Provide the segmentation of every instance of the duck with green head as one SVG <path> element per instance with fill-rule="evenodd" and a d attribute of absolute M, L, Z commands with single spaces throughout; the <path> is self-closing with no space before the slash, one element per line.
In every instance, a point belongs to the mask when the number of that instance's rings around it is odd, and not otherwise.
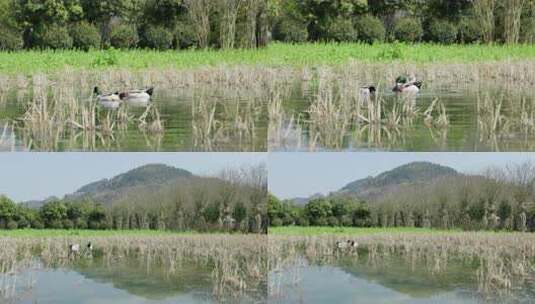
<path fill-rule="evenodd" d="M 414 96 L 418 94 L 420 92 L 423 82 L 421 81 L 417 81 L 415 76 L 413 75 L 409 76 L 405 75 L 401 75 L 396 78 L 396 84 L 393 89 L 393 93 L 394 92 L 398 95 L 402 94 L 405 95 L 410 95 Z"/>

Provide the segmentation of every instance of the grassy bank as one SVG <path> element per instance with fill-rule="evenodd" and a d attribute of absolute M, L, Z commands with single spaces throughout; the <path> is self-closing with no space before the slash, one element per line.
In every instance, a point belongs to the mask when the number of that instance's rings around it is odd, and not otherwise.
<path fill-rule="evenodd" d="M 535 46 L 529 45 L 514 45 L 510 46 L 498 45 L 444 45 L 422 44 L 409 45 L 401 44 L 377 44 L 373 45 L 352 43 L 324 43 L 291 44 L 272 43 L 268 48 L 256 50 L 203 50 L 169 51 L 161 52 L 149 50 L 115 50 L 82 52 L 69 50 L 63 51 L 27 51 L 12 53 L 0 52 L 0 73 L 6 74 L 44 72 L 52 72 L 68 68 L 79 69 L 144 69 L 148 68 L 177 69 L 190 69 L 210 66 L 235 65 L 295 66 L 294 67 L 326 64 L 331 65 L 343 65 L 352 60 L 381 63 L 396 62 L 427 63 L 437 62 L 452 63 L 484 62 L 511 59 L 517 60 L 526 59 L 535 59 Z"/>
<path fill-rule="evenodd" d="M 0 230 L 0 237 L 78 237 L 114 237 L 118 236 L 141 237 L 176 236 L 195 235 L 224 234 L 222 233 L 201 233 L 193 231 L 179 232 L 166 231 L 148 230 L 77 230 L 55 229 L 44 229 L 40 230 L 36 229 L 19 229 L 17 230 Z"/>
<path fill-rule="evenodd" d="M 373 227 L 369 228 L 347 227 L 311 227 L 289 226 L 284 227 L 269 227 L 269 235 L 307 236 L 332 234 L 347 235 L 361 235 L 363 236 L 373 234 L 396 234 L 400 233 L 413 234 L 422 234 L 431 233 L 435 234 L 440 233 L 456 233 L 461 231 L 459 230 L 443 230 L 419 228 L 398 227 L 394 228 L 379 228 Z M 494 232 L 488 232 L 488 234 L 494 234 Z M 481 233 L 487 233 L 486 231 Z"/>

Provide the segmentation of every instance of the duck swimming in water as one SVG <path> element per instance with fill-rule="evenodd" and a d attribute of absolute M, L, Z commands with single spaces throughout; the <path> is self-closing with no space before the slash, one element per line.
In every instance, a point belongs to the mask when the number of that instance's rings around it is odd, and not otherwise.
<path fill-rule="evenodd" d="M 359 91 L 359 93 L 361 100 L 365 100 L 365 101 L 376 98 L 375 97 L 376 91 L 376 87 L 374 86 L 368 86 L 364 87 L 361 87 Z"/>
<path fill-rule="evenodd" d="M 95 96 L 96 100 L 100 102 L 104 107 L 114 108 L 118 107 L 121 103 L 121 100 L 119 96 L 119 92 L 104 94 L 100 91 L 99 87 L 95 86 L 93 92 L 94 97 Z"/>
<path fill-rule="evenodd" d="M 148 89 L 136 90 L 132 90 L 124 92 L 119 93 L 119 96 L 120 100 L 127 102 L 136 103 L 145 103 L 149 102 L 152 96 L 154 91 L 154 87 L 152 87 Z"/>
<path fill-rule="evenodd" d="M 406 77 L 408 76 L 398 76 L 396 79 L 396 84 L 393 89 L 393 93 L 394 92 L 398 95 L 402 94 L 405 95 L 415 96 L 420 92 L 423 82 L 421 81 L 417 81 L 415 76 L 411 75 L 413 76 Z"/>

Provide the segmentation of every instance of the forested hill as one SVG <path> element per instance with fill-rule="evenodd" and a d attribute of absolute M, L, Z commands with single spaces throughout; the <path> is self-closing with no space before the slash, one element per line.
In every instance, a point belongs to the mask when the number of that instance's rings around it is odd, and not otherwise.
<path fill-rule="evenodd" d="M 371 198 L 376 197 L 382 194 L 396 189 L 400 186 L 404 185 L 429 182 L 440 177 L 460 175 L 457 171 L 449 167 L 444 166 L 428 162 L 412 162 L 382 173 L 374 177 L 369 177 L 351 182 L 338 191 L 338 193 L 357 195 L 362 198 Z"/>
<path fill-rule="evenodd" d="M 94 194 L 106 191 L 114 191 L 122 188 L 143 185 L 157 185 L 182 177 L 191 177 L 193 173 L 182 169 L 160 164 L 149 164 L 137 168 L 116 176 L 110 179 L 105 179 L 85 185 L 76 191 L 76 194 Z"/>
<path fill-rule="evenodd" d="M 110 203 L 122 197 L 127 193 L 137 189 L 144 188 L 147 190 L 156 190 L 163 185 L 171 182 L 175 182 L 180 178 L 188 178 L 193 177 L 192 173 L 186 170 L 173 167 L 161 164 L 150 164 L 136 168 L 124 173 L 108 179 L 104 179 L 84 185 L 73 193 L 65 196 L 66 200 L 74 200 L 80 198 L 89 198 L 92 200 L 106 204 Z M 48 199 L 41 201 L 37 201 L 25 202 L 28 207 L 39 208 L 48 201 L 54 199 Z"/>

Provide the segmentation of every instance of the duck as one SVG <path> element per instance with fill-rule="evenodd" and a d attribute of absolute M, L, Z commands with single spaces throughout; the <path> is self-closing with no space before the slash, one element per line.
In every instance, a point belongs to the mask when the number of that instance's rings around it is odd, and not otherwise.
<path fill-rule="evenodd" d="M 396 84 L 393 89 L 393 93 L 394 92 L 399 95 L 399 94 L 416 95 L 420 92 L 423 82 L 421 81 L 417 81 L 415 76 L 413 75 L 407 77 L 407 76 L 402 75 L 397 77 L 395 83 L 396 81 Z"/>
<path fill-rule="evenodd" d="M 153 87 L 147 88 L 149 89 L 132 90 L 119 93 L 119 96 L 120 100 L 127 102 L 138 103 L 145 103 L 149 102 L 152 96 L 154 91 Z"/>
<path fill-rule="evenodd" d="M 344 249 L 349 248 L 347 249 L 357 248 L 359 245 L 356 241 L 352 240 L 349 240 L 345 241 L 340 241 L 336 242 L 336 247 L 339 249 Z"/>
<path fill-rule="evenodd" d="M 121 104 L 121 100 L 119 94 L 119 92 L 104 94 L 100 91 L 99 87 L 95 86 L 94 89 L 93 93 L 97 100 L 105 107 L 111 108 L 115 108 L 119 106 Z"/>
<path fill-rule="evenodd" d="M 368 86 L 364 87 L 361 87 L 359 91 L 359 94 L 361 98 L 361 100 L 367 100 L 375 98 L 376 88 L 375 86 Z"/>
<path fill-rule="evenodd" d="M 70 244 L 69 247 L 69 254 L 68 252 L 69 257 L 72 257 L 78 255 L 80 252 L 80 244 Z"/>
<path fill-rule="evenodd" d="M 416 82 L 401 83 L 397 83 L 395 87 L 393 88 L 393 92 L 397 93 L 398 94 L 402 93 L 405 94 L 411 94 L 415 95 L 419 93 L 421 89 L 423 83 L 420 81 L 414 81 Z"/>

